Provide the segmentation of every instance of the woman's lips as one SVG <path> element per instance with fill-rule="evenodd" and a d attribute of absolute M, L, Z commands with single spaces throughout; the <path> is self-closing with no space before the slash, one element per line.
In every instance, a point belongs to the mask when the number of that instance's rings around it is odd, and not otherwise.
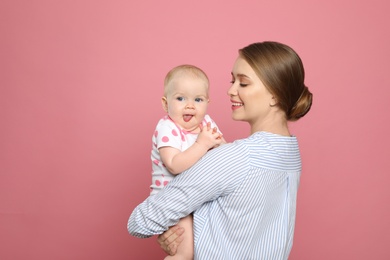
<path fill-rule="evenodd" d="M 232 110 L 235 110 L 243 106 L 243 103 L 242 102 L 238 102 L 233 100 L 231 100 L 231 106 Z"/>

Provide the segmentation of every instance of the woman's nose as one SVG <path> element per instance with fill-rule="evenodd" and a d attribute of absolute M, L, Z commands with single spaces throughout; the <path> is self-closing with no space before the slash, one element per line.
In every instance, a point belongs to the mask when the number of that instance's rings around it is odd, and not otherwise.
<path fill-rule="evenodd" d="M 233 84 L 228 90 L 227 93 L 228 96 L 232 96 L 237 95 L 237 90 L 234 86 Z"/>

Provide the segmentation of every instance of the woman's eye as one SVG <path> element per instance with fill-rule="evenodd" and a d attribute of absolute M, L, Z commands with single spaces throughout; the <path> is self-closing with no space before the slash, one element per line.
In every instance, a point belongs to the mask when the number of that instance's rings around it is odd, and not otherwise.
<path fill-rule="evenodd" d="M 249 85 L 250 84 L 243 83 L 238 84 L 242 87 L 245 87 Z M 234 84 L 235 82 L 235 80 L 230 81 L 231 84 Z"/>

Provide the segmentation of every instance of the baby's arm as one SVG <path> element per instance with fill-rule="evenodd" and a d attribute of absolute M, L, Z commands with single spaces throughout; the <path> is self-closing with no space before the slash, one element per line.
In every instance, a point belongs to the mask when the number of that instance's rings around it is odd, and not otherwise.
<path fill-rule="evenodd" d="M 212 148 L 221 144 L 223 140 L 219 133 L 212 129 L 211 128 L 209 123 L 207 126 L 202 128 L 195 143 L 186 150 L 182 152 L 176 148 L 170 147 L 161 147 L 159 150 L 161 158 L 168 171 L 173 174 L 176 175 L 191 167 L 194 164 L 205 154 Z"/>

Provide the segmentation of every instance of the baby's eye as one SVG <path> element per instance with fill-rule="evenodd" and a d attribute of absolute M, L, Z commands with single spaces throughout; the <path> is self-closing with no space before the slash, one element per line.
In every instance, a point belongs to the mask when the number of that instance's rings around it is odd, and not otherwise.
<path fill-rule="evenodd" d="M 202 102 L 204 100 L 201 98 L 195 98 L 195 102 Z"/>
<path fill-rule="evenodd" d="M 185 100 L 184 99 L 183 97 L 177 97 L 176 100 L 181 101 Z"/>

